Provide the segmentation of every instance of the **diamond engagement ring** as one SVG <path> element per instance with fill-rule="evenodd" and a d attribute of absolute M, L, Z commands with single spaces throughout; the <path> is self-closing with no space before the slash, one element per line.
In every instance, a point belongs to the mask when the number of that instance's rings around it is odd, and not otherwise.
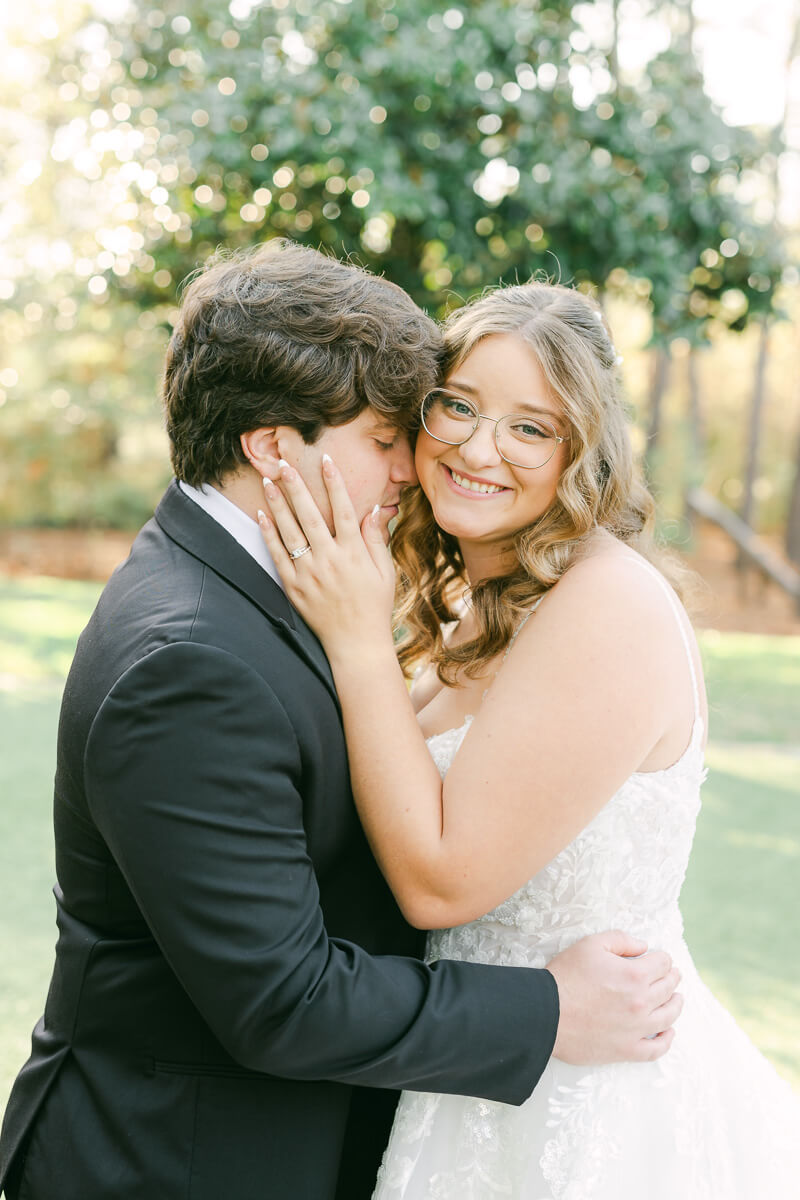
<path fill-rule="evenodd" d="M 311 551 L 310 543 L 302 547 L 289 552 L 290 559 L 295 560 Z"/>

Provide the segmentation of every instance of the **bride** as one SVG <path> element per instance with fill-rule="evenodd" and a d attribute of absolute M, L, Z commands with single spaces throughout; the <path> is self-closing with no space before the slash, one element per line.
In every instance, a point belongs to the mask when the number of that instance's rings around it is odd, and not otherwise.
<path fill-rule="evenodd" d="M 669 953 L 681 972 L 685 1004 L 670 1052 L 655 1062 L 580 1068 L 552 1058 L 531 1098 L 519 1108 L 469 1098 L 404 1092 L 374 1194 L 380 1200 L 702 1200 L 788 1200 L 800 1187 L 800 1104 L 699 979 L 684 941 L 678 901 L 699 806 L 707 712 L 697 645 L 678 595 L 655 562 L 650 535 L 653 502 L 634 470 L 627 426 L 619 396 L 615 352 L 600 309 L 572 288 L 533 283 L 495 290 L 452 314 L 446 326 L 445 384 L 425 397 L 415 452 L 420 487 L 404 500 L 392 547 L 398 570 L 399 663 L 390 628 L 396 575 L 374 515 L 359 528 L 336 464 L 322 460 L 335 538 L 294 468 L 282 465 L 282 490 L 265 484 L 271 519 L 261 515 L 262 530 L 292 601 L 324 642 L 341 700 L 356 804 L 376 857 L 409 922 L 429 930 L 428 957 L 541 967 L 583 935 L 618 927 Z M 410 699 L 402 670 L 417 669 Z"/>

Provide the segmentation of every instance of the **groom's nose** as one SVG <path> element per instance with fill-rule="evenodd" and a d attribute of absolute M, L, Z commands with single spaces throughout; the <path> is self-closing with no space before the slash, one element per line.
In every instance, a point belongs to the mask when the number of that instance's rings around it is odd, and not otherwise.
<path fill-rule="evenodd" d="M 407 438 L 400 438 L 394 449 L 390 477 L 393 482 L 403 484 L 416 484 L 418 480 L 415 468 L 413 450 Z"/>

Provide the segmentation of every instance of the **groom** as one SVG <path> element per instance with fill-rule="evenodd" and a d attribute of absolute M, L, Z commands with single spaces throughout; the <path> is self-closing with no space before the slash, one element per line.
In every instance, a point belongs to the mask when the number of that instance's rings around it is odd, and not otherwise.
<path fill-rule="evenodd" d="M 187 289 L 167 358 L 164 400 L 176 478 L 104 592 L 79 645 L 62 701 L 55 794 L 59 944 L 46 1008 L 8 1106 L 0 1148 L 0 1182 L 15 1200 L 367 1200 L 400 1087 L 464 1094 L 519 1104 L 531 1093 L 552 1051 L 572 1062 L 659 1057 L 672 1037 L 644 1040 L 672 1024 L 680 1005 L 666 955 L 623 959 L 645 948 L 620 934 L 586 939 L 541 971 L 449 962 L 421 964 L 422 935 L 405 924 L 369 852 L 352 804 L 340 714 L 326 658 L 280 588 L 254 518 L 264 476 L 286 457 L 305 473 L 329 450 L 342 469 L 360 516 L 379 504 L 387 525 L 414 470 L 408 438 L 421 396 L 437 382 L 441 346 L 437 329 L 400 289 L 312 250 L 275 240 L 256 252 L 212 263 Z"/>

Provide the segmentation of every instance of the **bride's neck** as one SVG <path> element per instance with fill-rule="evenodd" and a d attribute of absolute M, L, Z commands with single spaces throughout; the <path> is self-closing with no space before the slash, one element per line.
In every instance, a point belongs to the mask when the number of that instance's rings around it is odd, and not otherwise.
<path fill-rule="evenodd" d="M 485 580 L 502 576 L 513 570 L 518 562 L 513 548 L 508 548 L 459 543 L 469 588 L 473 588 Z"/>

